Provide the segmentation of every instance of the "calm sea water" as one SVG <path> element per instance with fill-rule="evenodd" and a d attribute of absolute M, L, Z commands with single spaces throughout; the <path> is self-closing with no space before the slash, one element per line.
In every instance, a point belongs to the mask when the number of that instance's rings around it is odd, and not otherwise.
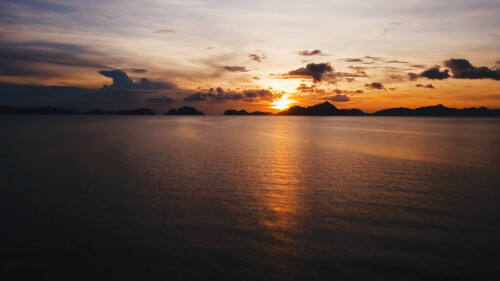
<path fill-rule="evenodd" d="M 61 116 L 1 116 L 0 121 L 0 237 L 2 274 L 46 280 L 500 280 L 500 119 L 345 117 L 273 117 Z"/>

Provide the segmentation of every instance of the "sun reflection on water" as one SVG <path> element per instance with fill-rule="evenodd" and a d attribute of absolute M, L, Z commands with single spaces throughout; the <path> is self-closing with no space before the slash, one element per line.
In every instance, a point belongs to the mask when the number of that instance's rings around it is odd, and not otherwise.
<path fill-rule="evenodd" d="M 293 139 L 286 137 L 287 131 L 282 120 L 278 120 L 276 124 L 275 133 L 273 138 L 272 153 L 270 156 L 266 181 L 267 185 L 263 196 L 266 215 L 262 219 L 261 223 L 268 231 L 270 235 L 274 240 L 272 246 L 268 249 L 270 257 L 280 274 L 287 274 L 287 280 L 294 280 L 298 252 L 297 250 L 298 242 L 297 235 L 299 228 L 299 221 L 298 217 L 300 208 L 300 204 L 298 192 L 298 177 L 297 162 L 294 158 L 294 152 Z"/>

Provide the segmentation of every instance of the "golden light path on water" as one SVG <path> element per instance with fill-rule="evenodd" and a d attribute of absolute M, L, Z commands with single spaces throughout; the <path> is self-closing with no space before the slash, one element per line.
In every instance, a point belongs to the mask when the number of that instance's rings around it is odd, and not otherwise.
<path fill-rule="evenodd" d="M 287 128 L 285 124 L 285 120 L 277 120 L 275 127 L 272 143 L 272 153 L 269 157 L 270 163 L 266 181 L 267 185 L 265 190 L 266 194 L 262 196 L 264 201 L 263 205 L 267 207 L 266 216 L 262 218 L 262 223 L 269 232 L 270 235 L 274 240 L 273 246 L 268 249 L 270 257 L 275 267 L 279 273 L 287 276 L 287 280 L 294 280 L 296 275 L 295 271 L 298 252 L 298 241 L 296 237 L 296 233 L 300 227 L 298 218 L 301 210 L 301 203 L 299 197 L 299 183 L 297 161 L 294 157 L 294 153 L 289 152 L 296 150 L 295 138 L 291 138 L 287 137 Z"/>

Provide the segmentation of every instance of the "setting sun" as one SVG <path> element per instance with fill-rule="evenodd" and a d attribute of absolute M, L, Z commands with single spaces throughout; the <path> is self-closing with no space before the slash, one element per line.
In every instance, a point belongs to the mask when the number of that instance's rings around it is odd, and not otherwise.
<path fill-rule="evenodd" d="M 272 106 L 270 107 L 281 110 L 288 108 L 289 106 L 293 101 L 288 100 L 288 95 L 284 94 L 280 99 L 276 100 L 272 103 L 271 104 Z"/>

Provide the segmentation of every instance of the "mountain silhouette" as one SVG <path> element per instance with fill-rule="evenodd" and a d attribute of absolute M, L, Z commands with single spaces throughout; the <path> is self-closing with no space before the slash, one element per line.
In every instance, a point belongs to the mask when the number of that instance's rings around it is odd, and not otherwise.
<path fill-rule="evenodd" d="M 250 112 L 250 113 L 245 110 L 240 110 L 238 111 L 233 109 L 229 109 L 224 112 L 224 115 L 272 115 L 274 114 L 270 112 L 266 112 L 258 111 Z"/>
<path fill-rule="evenodd" d="M 94 115 L 156 115 L 152 110 L 147 108 L 143 108 L 132 110 L 104 111 L 98 109 L 88 112 L 81 112 L 77 111 L 58 108 L 48 107 L 43 107 L 39 108 L 33 107 L 21 108 L 5 106 L 0 106 L 0 114 L 23 114 L 46 115 L 79 115 L 83 114 Z"/>
<path fill-rule="evenodd" d="M 381 110 L 374 113 L 371 115 L 380 116 L 500 116 L 500 109 L 492 110 L 485 107 L 481 107 L 477 108 L 474 107 L 461 109 L 451 108 L 438 104 L 439 105 L 432 106 L 422 107 L 414 109 L 404 108 L 405 107 L 387 109 Z"/>
<path fill-rule="evenodd" d="M 197 108 L 192 107 L 184 106 L 176 110 L 174 109 L 172 109 L 165 113 L 164 115 L 206 115 L 202 112 L 195 109 Z"/>
<path fill-rule="evenodd" d="M 344 109 L 340 110 L 334 105 L 327 101 L 311 106 L 307 107 L 293 106 L 286 110 L 277 113 L 277 115 L 288 115 L 309 116 L 363 116 L 368 114 L 358 109 Z"/>

